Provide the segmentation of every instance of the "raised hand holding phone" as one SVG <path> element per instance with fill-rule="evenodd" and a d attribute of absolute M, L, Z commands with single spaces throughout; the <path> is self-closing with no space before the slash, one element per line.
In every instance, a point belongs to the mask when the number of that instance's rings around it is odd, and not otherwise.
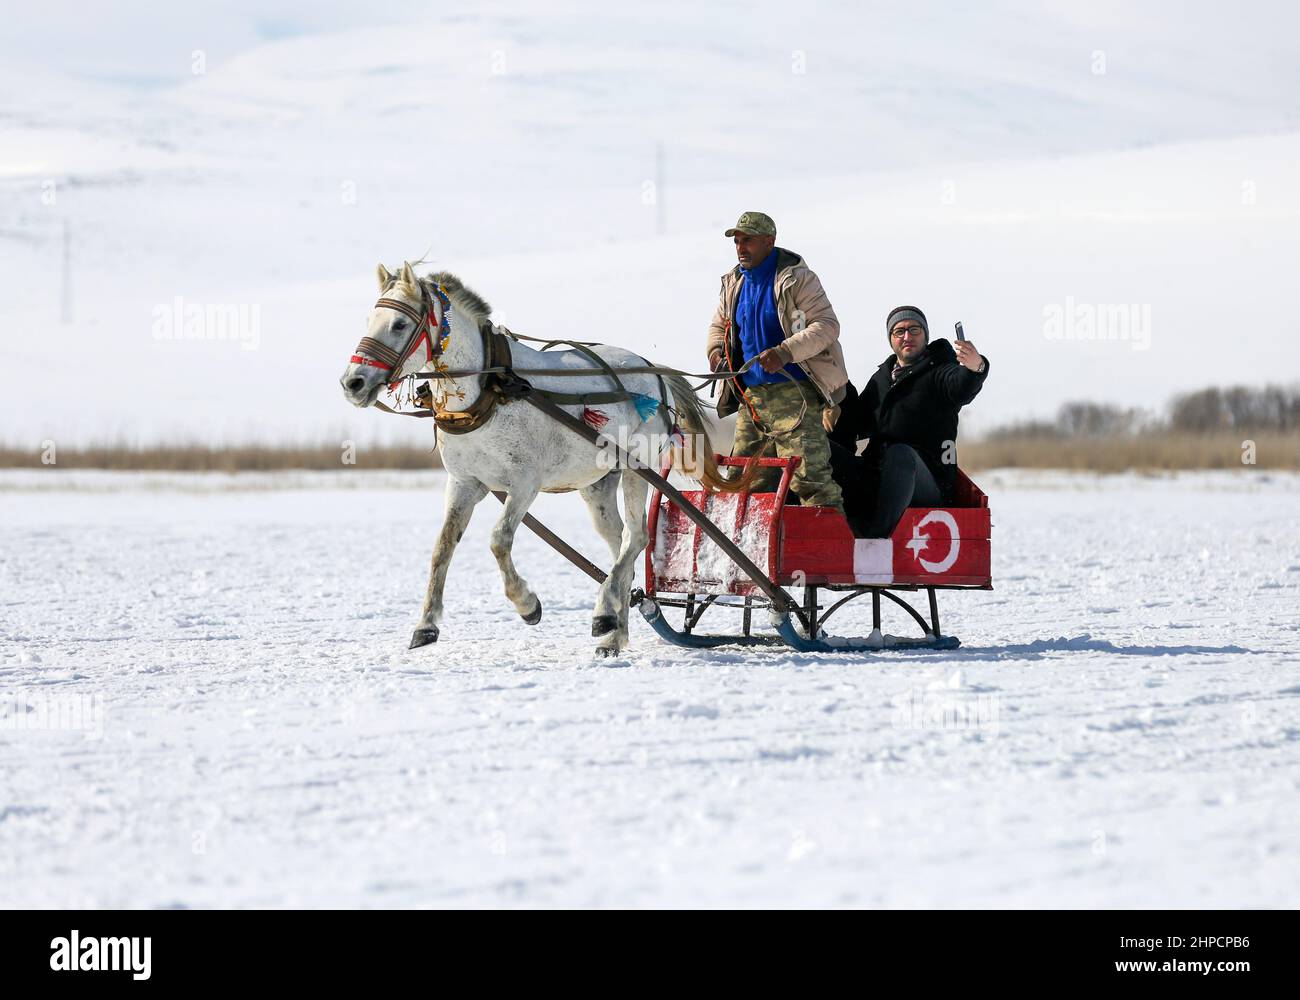
<path fill-rule="evenodd" d="M 962 324 L 959 320 L 955 325 L 956 342 L 954 346 L 958 362 L 971 371 L 979 372 L 983 369 L 984 361 L 974 344 L 966 339 Z"/>

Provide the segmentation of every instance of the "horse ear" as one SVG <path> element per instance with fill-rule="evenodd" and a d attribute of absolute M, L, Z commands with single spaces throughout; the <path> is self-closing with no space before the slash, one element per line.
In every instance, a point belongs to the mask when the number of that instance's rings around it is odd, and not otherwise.
<path fill-rule="evenodd" d="M 395 275 L 388 271 L 383 263 L 377 264 L 377 275 L 380 292 L 384 291 L 393 280 Z"/>
<path fill-rule="evenodd" d="M 404 262 L 401 274 L 401 279 L 403 283 L 414 289 L 419 288 L 419 282 L 411 266 L 410 262 Z"/>

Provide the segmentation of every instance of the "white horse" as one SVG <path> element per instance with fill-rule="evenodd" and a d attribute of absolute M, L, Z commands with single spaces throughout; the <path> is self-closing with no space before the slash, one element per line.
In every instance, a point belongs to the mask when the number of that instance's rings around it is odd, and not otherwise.
<path fill-rule="evenodd" d="M 476 506 L 491 491 L 503 491 L 508 499 L 491 535 L 491 550 L 498 563 L 507 597 L 527 624 L 537 624 L 543 610 L 538 596 L 516 569 L 511 554 L 515 533 L 538 493 L 578 491 L 587 504 L 597 532 L 609 546 L 615 562 L 596 599 L 592 633 L 599 638 L 597 655 L 613 655 L 627 645 L 629 596 L 636 560 L 647 544 L 646 511 L 648 484 L 636 474 L 621 475 L 606 452 L 524 401 L 500 402 L 483 423 L 464 433 L 439 433 L 439 452 L 448 475 L 443 523 L 434 548 L 426 597 L 410 649 L 436 642 L 443 613 L 443 592 L 450 560 Z M 381 390 L 410 372 L 478 371 L 486 367 L 486 339 L 479 327 L 489 323 L 490 306 L 451 273 L 417 277 L 408 261 L 397 274 L 378 265 L 380 298 L 369 317 L 367 334 L 340 379 L 346 398 L 359 408 L 374 404 Z M 626 390 L 640 398 L 589 405 L 574 403 L 562 406 L 654 468 L 678 431 L 677 466 L 710 489 L 731 491 L 748 487 L 748 476 L 732 483 L 720 474 L 705 428 L 700 401 L 681 376 L 626 373 L 619 376 Z M 540 352 L 511 340 L 512 369 L 538 389 L 567 394 L 613 394 L 613 382 L 580 350 Z M 471 375 L 429 382 L 441 424 L 452 424 L 486 404 L 484 376 Z M 618 347 L 595 346 L 593 352 L 613 369 L 649 365 L 644 359 Z M 530 371 L 544 368 L 592 370 L 584 376 L 529 376 Z M 616 498 L 621 486 L 625 517 L 620 516 Z"/>

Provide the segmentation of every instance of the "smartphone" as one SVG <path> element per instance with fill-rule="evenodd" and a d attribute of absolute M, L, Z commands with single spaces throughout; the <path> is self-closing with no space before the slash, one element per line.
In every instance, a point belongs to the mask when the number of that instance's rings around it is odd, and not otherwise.
<path fill-rule="evenodd" d="M 959 320 L 955 325 L 955 333 L 958 341 L 966 341 L 962 324 Z"/>

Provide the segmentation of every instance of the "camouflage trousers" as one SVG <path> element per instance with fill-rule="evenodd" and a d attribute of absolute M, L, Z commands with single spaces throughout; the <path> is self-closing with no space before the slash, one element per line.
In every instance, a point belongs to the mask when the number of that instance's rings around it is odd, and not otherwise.
<path fill-rule="evenodd" d="M 829 442 L 822 424 L 823 401 L 808 381 L 796 381 L 745 387 L 745 399 L 738 411 L 732 455 L 740 457 L 760 456 L 785 458 L 798 454 L 802 459 L 792 478 L 792 489 L 804 505 L 832 507 L 843 511 L 841 490 L 832 477 Z M 764 469 L 756 480 L 755 492 L 774 491 L 779 481 L 779 469 Z M 755 425 L 750 407 L 762 425 L 763 433 Z M 801 406 L 805 411 L 799 420 Z"/>

